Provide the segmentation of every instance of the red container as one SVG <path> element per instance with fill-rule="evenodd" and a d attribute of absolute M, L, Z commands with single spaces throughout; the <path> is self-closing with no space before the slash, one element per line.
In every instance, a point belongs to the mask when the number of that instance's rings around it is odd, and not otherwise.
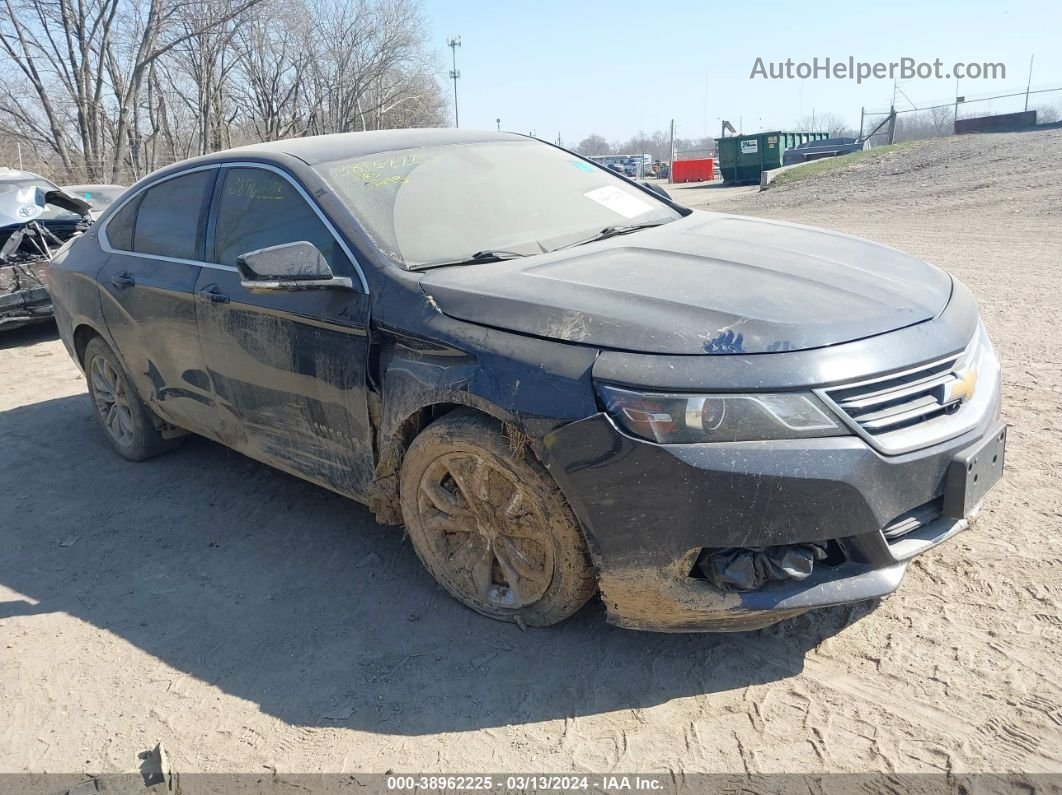
<path fill-rule="evenodd" d="M 672 183 L 678 183 L 712 181 L 714 177 L 714 162 L 712 158 L 694 160 L 676 161 L 672 163 Z"/>

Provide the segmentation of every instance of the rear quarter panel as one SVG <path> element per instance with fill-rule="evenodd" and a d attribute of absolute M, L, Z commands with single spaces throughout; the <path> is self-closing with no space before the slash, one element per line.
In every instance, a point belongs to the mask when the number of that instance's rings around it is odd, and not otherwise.
<path fill-rule="evenodd" d="M 97 275 L 107 261 L 108 255 L 99 248 L 95 229 L 91 229 L 58 253 L 51 262 L 48 269 L 48 284 L 55 312 L 55 317 L 60 336 L 72 358 L 81 366 L 75 344 L 75 333 L 79 327 L 87 326 L 111 344 L 103 317 Z"/>

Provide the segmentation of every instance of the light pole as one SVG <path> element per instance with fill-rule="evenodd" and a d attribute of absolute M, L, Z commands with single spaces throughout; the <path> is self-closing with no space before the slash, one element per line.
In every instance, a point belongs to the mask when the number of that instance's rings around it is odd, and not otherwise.
<path fill-rule="evenodd" d="M 498 118 L 496 118 L 497 128 L 499 132 L 500 130 L 500 117 Z"/>
<path fill-rule="evenodd" d="M 461 36 L 447 38 L 447 45 L 452 49 L 452 69 L 449 74 L 450 78 L 453 80 L 454 88 L 455 114 L 455 127 L 459 127 L 458 94 L 457 81 L 460 77 L 460 73 L 456 67 L 456 48 L 461 46 Z"/>

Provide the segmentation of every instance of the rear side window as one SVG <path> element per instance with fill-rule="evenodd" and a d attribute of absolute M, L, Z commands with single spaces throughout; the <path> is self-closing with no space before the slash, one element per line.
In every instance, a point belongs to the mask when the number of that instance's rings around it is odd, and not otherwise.
<path fill-rule="evenodd" d="M 351 269 L 348 260 L 332 234 L 298 191 L 285 179 L 276 173 L 262 169 L 238 167 L 225 169 L 217 217 L 215 237 L 215 262 L 235 267 L 237 257 L 250 251 L 291 242 L 308 241 L 319 249 L 335 273 L 349 274 Z"/>
<path fill-rule="evenodd" d="M 133 244 L 133 232 L 137 209 L 143 196 L 142 194 L 129 202 L 123 207 L 108 221 L 106 229 L 106 237 L 112 248 L 124 251 L 131 251 Z"/>
<path fill-rule="evenodd" d="M 208 189 L 212 186 L 215 170 L 205 170 L 170 179 L 145 191 L 137 212 L 133 240 L 133 252 L 185 259 L 197 259 L 200 220 L 204 202 L 208 200 Z"/>

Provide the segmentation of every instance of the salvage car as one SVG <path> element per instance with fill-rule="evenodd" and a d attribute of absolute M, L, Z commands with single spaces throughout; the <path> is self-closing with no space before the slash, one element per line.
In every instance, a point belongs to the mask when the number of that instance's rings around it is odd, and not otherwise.
<path fill-rule="evenodd" d="M 457 600 L 490 617 L 531 626 L 551 625 L 570 616 L 599 590 L 610 621 L 625 627 L 669 631 L 750 629 L 820 607 L 883 597 L 897 588 L 911 559 L 963 531 L 1002 472 L 1006 430 L 1000 422 L 1000 366 L 970 291 L 950 275 L 914 257 L 849 236 L 785 223 L 695 211 L 561 148 L 513 134 L 442 130 L 398 130 L 311 137 L 253 145 L 177 163 L 139 181 L 52 264 L 52 287 L 61 339 L 86 374 L 93 409 L 116 453 L 135 461 L 155 456 L 193 432 L 367 505 L 383 523 L 404 525 L 426 570 Z"/>
<path fill-rule="evenodd" d="M 32 173 L 0 167 L 0 330 L 8 330 L 31 323 L 51 319 L 52 305 L 46 283 L 45 270 L 53 254 L 67 241 L 88 227 L 88 204 L 66 194 L 44 178 Z"/>

